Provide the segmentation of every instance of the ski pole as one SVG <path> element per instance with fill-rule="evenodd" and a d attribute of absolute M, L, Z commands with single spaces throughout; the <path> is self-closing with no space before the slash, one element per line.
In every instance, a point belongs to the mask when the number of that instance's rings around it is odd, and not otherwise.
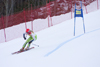
<path fill-rule="evenodd" d="M 33 44 L 34 45 L 38 47 L 39 47 L 39 45 Z"/>

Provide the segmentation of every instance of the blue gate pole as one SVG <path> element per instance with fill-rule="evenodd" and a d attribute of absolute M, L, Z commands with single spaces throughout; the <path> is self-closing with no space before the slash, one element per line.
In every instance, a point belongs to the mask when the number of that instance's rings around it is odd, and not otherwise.
<path fill-rule="evenodd" d="M 83 19 L 83 24 L 84 34 L 85 32 L 85 26 L 84 21 L 84 17 L 82 16 Z M 80 1 L 81 5 L 81 10 L 82 9 L 82 1 Z M 80 11 L 82 11 L 82 14 L 83 16 L 83 10 Z"/>
<path fill-rule="evenodd" d="M 84 18 L 83 19 L 83 26 L 84 32 L 85 34 L 85 29 Z"/>
<path fill-rule="evenodd" d="M 76 18 L 76 4 L 75 2 L 75 6 L 74 17 L 74 37 L 75 35 L 75 30 Z"/>
<path fill-rule="evenodd" d="M 75 35 L 75 30 L 76 18 L 74 18 L 74 37 Z"/>

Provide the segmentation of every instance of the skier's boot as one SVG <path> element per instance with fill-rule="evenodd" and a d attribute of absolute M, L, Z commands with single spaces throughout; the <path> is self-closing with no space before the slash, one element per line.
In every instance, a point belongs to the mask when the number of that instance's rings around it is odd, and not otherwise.
<path fill-rule="evenodd" d="M 24 50 L 23 46 L 20 50 L 20 51 L 24 51 Z"/>
<path fill-rule="evenodd" d="M 27 48 L 24 49 L 27 50 L 29 49 L 28 45 Z"/>

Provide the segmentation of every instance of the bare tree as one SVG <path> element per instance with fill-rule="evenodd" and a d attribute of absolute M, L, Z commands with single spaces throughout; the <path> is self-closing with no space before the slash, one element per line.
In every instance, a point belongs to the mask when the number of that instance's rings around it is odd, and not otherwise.
<path fill-rule="evenodd" d="M 8 23 L 8 16 L 12 14 L 13 14 L 14 10 L 13 12 L 14 8 L 14 6 L 15 0 L 2 0 L 4 4 L 5 8 L 5 13 L 6 17 L 5 21 L 6 20 L 5 24 L 6 23 L 5 27 L 7 27 Z"/>

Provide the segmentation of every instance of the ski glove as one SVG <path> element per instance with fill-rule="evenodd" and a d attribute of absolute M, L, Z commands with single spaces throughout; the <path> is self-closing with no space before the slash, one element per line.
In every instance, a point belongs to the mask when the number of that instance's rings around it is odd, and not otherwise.
<path fill-rule="evenodd" d="M 25 33 L 23 35 L 24 40 L 26 40 Z"/>

